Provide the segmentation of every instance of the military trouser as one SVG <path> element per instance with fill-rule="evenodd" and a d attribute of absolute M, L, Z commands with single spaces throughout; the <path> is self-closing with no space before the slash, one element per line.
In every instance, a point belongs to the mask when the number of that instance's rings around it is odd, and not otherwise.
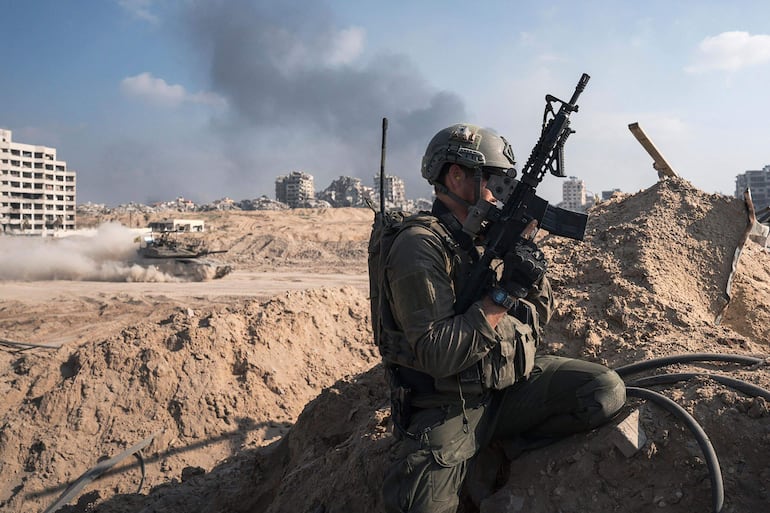
<path fill-rule="evenodd" d="M 388 513 L 454 513 L 458 507 L 460 492 L 471 459 L 484 447 L 494 440 L 509 440 L 521 435 L 532 437 L 559 437 L 597 427 L 611 418 L 625 404 L 625 386 L 617 374 L 604 366 L 579 360 L 549 356 L 537 356 L 531 377 L 506 389 L 493 392 L 491 396 L 479 402 L 468 401 L 464 409 L 458 401 L 441 407 L 416 410 L 406 431 L 418 435 L 414 438 L 403 437 L 398 444 L 397 460 L 386 473 L 383 488 L 384 507 Z"/>

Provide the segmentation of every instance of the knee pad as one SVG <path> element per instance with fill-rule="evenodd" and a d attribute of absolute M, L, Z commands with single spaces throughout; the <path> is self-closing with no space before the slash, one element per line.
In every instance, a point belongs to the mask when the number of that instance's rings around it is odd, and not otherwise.
<path fill-rule="evenodd" d="M 600 425 L 614 416 L 623 406 L 626 400 L 626 392 L 625 383 L 615 371 L 610 370 L 597 376 L 591 381 L 578 389 L 577 394 L 584 406 L 588 417 L 587 421 L 593 427 Z"/>

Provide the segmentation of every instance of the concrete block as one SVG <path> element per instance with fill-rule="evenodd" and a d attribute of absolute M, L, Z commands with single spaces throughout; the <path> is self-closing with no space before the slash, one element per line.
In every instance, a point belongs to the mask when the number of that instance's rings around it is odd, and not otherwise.
<path fill-rule="evenodd" d="M 611 442 L 628 458 L 632 456 L 644 446 L 647 440 L 647 437 L 640 423 L 640 413 L 638 408 L 629 414 L 625 419 L 614 427 L 611 432 Z"/>

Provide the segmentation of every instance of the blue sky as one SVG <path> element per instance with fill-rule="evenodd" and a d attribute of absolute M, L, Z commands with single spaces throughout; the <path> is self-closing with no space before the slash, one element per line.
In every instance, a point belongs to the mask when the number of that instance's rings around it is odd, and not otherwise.
<path fill-rule="evenodd" d="M 734 175 L 770 164 L 767 118 L 770 113 L 770 1 L 501 1 L 383 1 L 141 0 L 0 0 L 0 63 L 0 127 L 12 130 L 15 141 L 57 147 L 59 157 L 78 173 L 78 202 L 120 203 L 166 200 L 182 196 L 201 202 L 228 196 L 236 200 L 274 194 L 274 177 L 299 169 L 313 174 L 319 191 L 340 175 L 358 176 L 369 186 L 379 168 L 381 117 L 389 117 L 387 171 L 405 179 L 408 197 L 429 197 L 430 189 L 419 176 L 420 157 L 434 132 L 456 122 L 470 122 L 496 129 L 510 141 L 522 165 L 539 135 L 545 93 L 568 99 L 581 73 L 592 75 L 571 125 L 576 130 L 566 147 L 566 174 L 582 178 L 592 193 L 616 188 L 633 193 L 657 181 L 651 160 L 626 127 L 637 121 L 678 173 L 706 192 L 734 193 Z M 562 180 L 547 175 L 539 190 L 551 202 L 560 201 Z"/>

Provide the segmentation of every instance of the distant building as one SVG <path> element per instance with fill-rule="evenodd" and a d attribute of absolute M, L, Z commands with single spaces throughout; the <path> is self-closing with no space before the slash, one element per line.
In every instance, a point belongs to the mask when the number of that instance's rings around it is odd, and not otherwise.
<path fill-rule="evenodd" d="M 160 233 L 167 232 L 204 232 L 204 220 L 178 219 L 164 219 L 166 220 L 157 221 L 149 223 L 149 227 L 151 231 Z"/>
<path fill-rule="evenodd" d="M 11 130 L 0 129 L 0 233 L 37 234 L 44 234 L 51 230 L 74 230 L 76 226 L 76 172 L 67 170 L 66 162 L 57 160 L 56 149 L 42 146 L 13 142 Z"/>
<path fill-rule="evenodd" d="M 582 212 L 586 210 L 587 206 L 587 193 L 584 181 L 574 176 L 563 182 L 563 197 L 560 206 L 565 209 L 578 212 Z"/>
<path fill-rule="evenodd" d="M 405 186 L 403 180 L 397 176 L 385 175 L 384 184 L 384 197 L 386 207 L 395 208 L 405 208 L 407 205 L 405 190 Z M 374 187 L 375 195 L 379 202 L 380 188 L 380 176 L 379 174 L 374 177 Z"/>
<path fill-rule="evenodd" d="M 191 200 L 185 198 L 179 195 L 176 200 L 177 209 L 181 211 L 194 210 L 196 207 L 196 203 Z"/>
<path fill-rule="evenodd" d="M 247 199 L 237 202 L 238 207 L 243 210 L 284 210 L 290 208 L 285 203 L 268 198 L 265 194 L 258 198 L 252 199 Z"/>
<path fill-rule="evenodd" d="M 360 178 L 341 176 L 335 180 L 325 189 L 317 195 L 318 199 L 328 202 L 333 207 L 363 207 L 367 205 L 366 201 L 372 199 L 372 189 L 362 185 Z"/>
<path fill-rule="evenodd" d="M 207 206 L 213 210 L 218 210 L 227 211 L 231 210 L 238 209 L 236 202 L 232 199 L 228 197 L 225 197 L 214 201 Z"/>
<path fill-rule="evenodd" d="M 302 172 L 295 171 L 286 176 L 279 176 L 276 180 L 275 184 L 276 188 L 276 199 L 292 208 L 296 208 L 305 206 L 314 199 L 315 194 L 314 179 L 312 175 Z"/>
<path fill-rule="evenodd" d="M 748 188 L 750 189 L 753 203 L 756 211 L 764 208 L 770 206 L 770 165 L 766 165 L 762 170 L 750 170 L 736 176 L 736 183 L 735 196 L 742 199 L 744 191 Z"/>
<path fill-rule="evenodd" d="M 618 188 L 606 191 L 602 191 L 601 196 L 601 200 L 605 201 L 610 199 L 617 193 L 623 192 Z"/>

